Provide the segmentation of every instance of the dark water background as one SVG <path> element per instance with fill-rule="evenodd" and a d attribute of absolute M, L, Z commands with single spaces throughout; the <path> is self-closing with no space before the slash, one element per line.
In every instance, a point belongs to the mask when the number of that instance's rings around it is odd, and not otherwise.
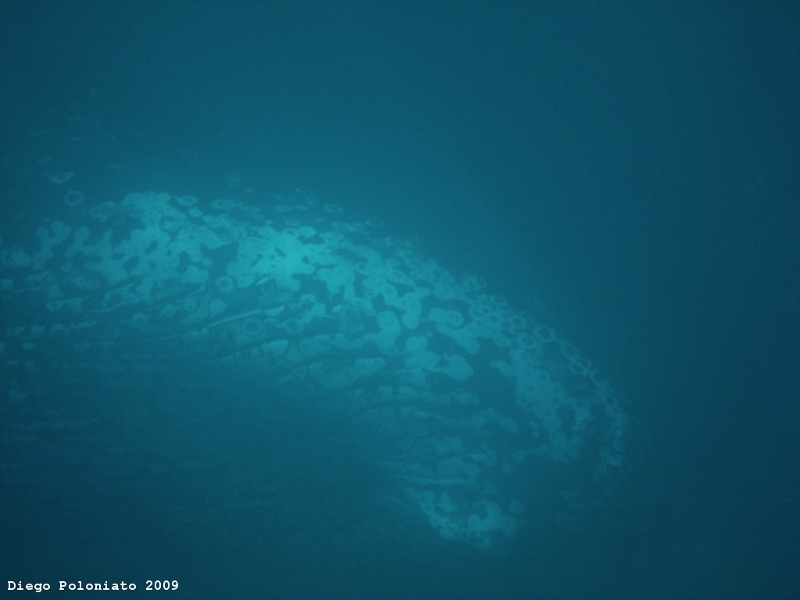
<path fill-rule="evenodd" d="M 0 8 L 0 128 L 4 161 L 29 144 L 31 132 L 71 120 L 121 136 L 129 162 L 137 162 L 141 185 L 178 194 L 209 190 L 227 174 L 238 173 L 247 185 L 268 190 L 303 189 L 382 220 L 455 272 L 476 272 L 516 308 L 539 311 L 610 376 L 643 424 L 637 470 L 611 524 L 560 531 L 499 556 L 447 555 L 429 564 L 398 554 L 322 558 L 315 564 L 246 549 L 214 548 L 215 533 L 175 534 L 167 524 L 136 519 L 136 497 L 100 501 L 67 481 L 49 500 L 3 485 L 0 564 L 3 580 L 46 581 L 75 578 L 87 570 L 113 577 L 179 577 L 187 597 L 422 597 L 797 597 L 800 593 L 800 342 L 800 10 L 796 3 L 676 2 L 187 2 L 3 2 Z M 2 214 L 46 215 L 46 207 L 3 206 Z"/>

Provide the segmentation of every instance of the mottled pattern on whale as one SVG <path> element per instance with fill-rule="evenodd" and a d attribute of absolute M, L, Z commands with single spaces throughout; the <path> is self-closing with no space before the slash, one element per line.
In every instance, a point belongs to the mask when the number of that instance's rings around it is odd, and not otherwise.
<path fill-rule="evenodd" d="M 532 518 L 531 497 L 542 465 L 574 465 L 591 486 L 601 487 L 622 468 L 627 417 L 619 397 L 576 348 L 525 312 L 514 310 L 475 277 L 458 278 L 405 242 L 387 236 L 376 222 L 347 220 L 341 207 L 298 194 L 288 203 L 257 207 L 234 199 L 203 200 L 161 192 L 137 192 L 91 204 L 80 190 L 65 187 L 72 173 L 51 174 L 52 183 L 64 187 L 65 216 L 42 224 L 28 241 L 1 246 L 0 294 L 5 328 L 1 347 L 6 391 L 18 416 L 37 395 L 96 393 L 114 402 L 114 391 L 143 393 L 158 380 L 171 381 L 169 394 L 223 380 L 249 394 L 263 392 L 261 402 L 297 402 L 297 413 L 335 416 L 352 424 L 341 445 L 385 474 L 399 507 L 443 537 L 487 550 L 500 548 Z M 97 418 L 87 414 L 84 423 L 74 416 L 50 419 L 49 427 L 84 430 Z M 34 433 L 6 430 L 6 441 Z"/>

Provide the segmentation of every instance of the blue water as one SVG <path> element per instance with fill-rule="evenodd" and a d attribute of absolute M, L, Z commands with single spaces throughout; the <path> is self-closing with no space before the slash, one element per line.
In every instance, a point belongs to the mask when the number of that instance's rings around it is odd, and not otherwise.
<path fill-rule="evenodd" d="M 0 7 L 0 232 L 4 249 L 32 243 L 36 228 L 73 215 L 63 201 L 67 187 L 83 191 L 86 207 L 140 190 L 213 199 L 239 195 L 252 205 L 302 193 L 345 208 L 352 219 L 379 219 L 388 234 L 456 274 L 475 274 L 514 308 L 532 313 L 581 350 L 624 397 L 632 422 L 624 478 L 572 513 L 555 505 L 570 477 L 543 465 L 517 481 L 539 509 L 519 535 L 489 552 L 443 539 L 403 507 L 375 500 L 374 492 L 394 485 L 368 459 L 372 450 L 350 453 L 351 424 L 281 403 L 268 407 L 244 400 L 222 380 L 195 394 L 198 404 L 185 406 L 179 373 L 114 392 L 107 380 L 80 399 L 60 380 L 19 379 L 26 359 L 7 350 L 3 358 L 0 572 L 5 582 L 135 581 L 141 595 L 147 579 L 179 580 L 175 598 L 273 598 L 800 597 L 800 442 L 796 426 L 800 414 L 800 10 L 792 3 L 672 3 L 663 7 L 636 3 L 400 2 L 10 2 Z M 0 319 L 10 349 L 10 326 L 39 324 L 43 315 L 6 295 Z M 36 348 L 30 362 L 63 360 Z M 62 185 L 47 179 L 66 170 L 76 174 Z M 174 404 L 158 404 L 166 392 L 174 393 Z"/>

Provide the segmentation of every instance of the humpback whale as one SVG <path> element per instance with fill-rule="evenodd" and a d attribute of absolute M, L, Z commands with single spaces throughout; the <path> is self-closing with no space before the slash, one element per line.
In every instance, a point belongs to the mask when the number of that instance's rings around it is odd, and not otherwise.
<path fill-rule="evenodd" d="M 588 505 L 619 477 L 625 466 L 625 439 L 630 419 L 621 398 L 587 358 L 543 321 L 510 306 L 475 276 L 456 276 L 415 246 L 392 237 L 390 225 L 352 217 L 338 204 L 326 203 L 300 191 L 276 201 L 174 194 L 144 187 L 101 198 L 81 188 L 71 171 L 57 171 L 43 158 L 27 175 L 58 191 L 60 210 L 25 216 L 30 230 L 7 220 L 2 231 L 0 278 L 3 328 L 0 346 L 5 402 L 6 473 L 32 485 L 54 486 L 54 473 L 43 475 L 43 457 L 78 466 L 88 488 L 146 486 L 168 518 L 207 521 L 226 511 L 254 519 L 245 529 L 280 531 L 282 517 L 333 531 L 349 527 L 363 537 L 401 520 L 438 538 L 488 551 L 500 550 L 540 517 L 539 510 L 562 511 L 582 496 Z M 320 494 L 339 489 L 357 505 L 360 493 L 378 503 L 354 507 L 343 520 Z"/>

